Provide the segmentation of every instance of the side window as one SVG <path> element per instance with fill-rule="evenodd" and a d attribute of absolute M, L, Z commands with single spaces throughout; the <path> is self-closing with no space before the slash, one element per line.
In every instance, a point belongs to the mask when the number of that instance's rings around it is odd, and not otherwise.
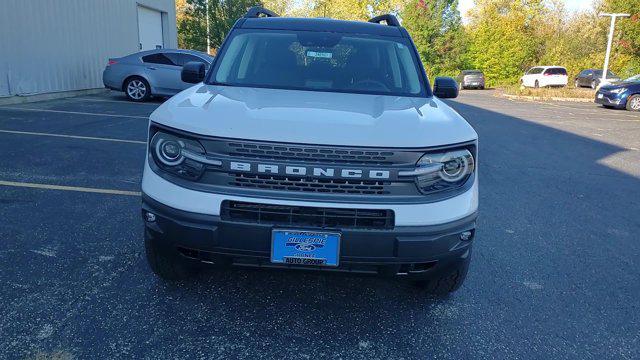
<path fill-rule="evenodd" d="M 552 75 L 567 75 L 567 73 L 565 69 L 563 68 L 551 68 L 547 70 L 548 73 Z"/>
<path fill-rule="evenodd" d="M 549 68 L 543 73 L 546 75 L 566 75 L 566 70 L 565 70 L 562 68 Z"/>
<path fill-rule="evenodd" d="M 178 66 L 177 64 L 178 60 L 177 59 L 176 54 L 164 53 L 155 53 L 157 54 L 152 54 L 142 57 L 143 62 L 148 63 L 167 65 Z"/>
<path fill-rule="evenodd" d="M 187 63 L 192 61 L 197 62 L 201 62 L 205 64 L 205 68 L 208 70 L 209 66 L 209 62 L 197 56 L 183 53 L 179 55 L 178 62 L 179 66 L 182 66 Z"/>
<path fill-rule="evenodd" d="M 172 64 L 168 64 L 171 65 L 176 66 L 180 66 L 179 64 L 180 58 L 180 54 L 176 53 L 164 53 L 165 56 L 171 60 Z"/>

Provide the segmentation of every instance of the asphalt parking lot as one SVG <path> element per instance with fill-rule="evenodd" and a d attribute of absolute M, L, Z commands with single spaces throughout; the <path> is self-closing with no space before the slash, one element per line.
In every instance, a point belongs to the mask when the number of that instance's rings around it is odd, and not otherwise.
<path fill-rule="evenodd" d="M 190 282 L 166 284 L 151 274 L 143 253 L 139 189 L 145 148 L 147 117 L 161 102 L 132 104 L 116 93 L 0 107 L 0 349 L 0 358 L 198 358 L 465 359 L 469 358 L 640 359 L 640 185 L 640 114 L 604 109 L 589 103 L 541 103 L 512 101 L 495 97 L 488 91 L 466 91 L 450 104 L 475 127 L 480 137 L 481 200 L 479 225 L 470 273 L 463 288 L 446 299 L 430 299 L 408 285 L 370 277 L 275 271 L 232 270 L 207 272 Z"/>

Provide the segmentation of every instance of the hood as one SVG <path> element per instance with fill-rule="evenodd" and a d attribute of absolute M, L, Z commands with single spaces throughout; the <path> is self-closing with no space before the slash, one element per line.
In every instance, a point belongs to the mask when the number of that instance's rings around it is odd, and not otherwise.
<path fill-rule="evenodd" d="M 612 78 L 607 78 L 605 85 L 602 86 L 604 86 L 615 85 L 613 86 L 618 85 L 622 83 L 624 83 L 624 81 L 622 81 L 622 79 L 615 77 Z"/>
<path fill-rule="evenodd" d="M 306 144 L 384 147 L 430 147 L 464 142 L 477 139 L 477 134 L 461 116 L 437 98 L 419 98 L 358 94 L 219 86 L 199 84 L 176 95 L 163 104 L 150 115 L 151 121 L 171 127 L 198 134 L 218 137 Z"/>
<path fill-rule="evenodd" d="M 615 82 L 604 85 L 599 88 L 599 90 L 608 91 L 620 88 L 625 88 L 637 86 L 640 86 L 640 82 L 636 81 L 617 81 L 619 82 Z"/>

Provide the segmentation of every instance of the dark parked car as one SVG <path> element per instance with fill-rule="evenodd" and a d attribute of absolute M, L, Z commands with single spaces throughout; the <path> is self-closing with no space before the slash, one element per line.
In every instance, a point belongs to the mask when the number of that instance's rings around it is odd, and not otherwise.
<path fill-rule="evenodd" d="M 477 70 L 464 70 L 458 75 L 457 79 L 460 89 L 474 88 L 481 89 L 485 89 L 485 79 L 484 75 L 481 71 Z"/>
<path fill-rule="evenodd" d="M 103 82 L 106 88 L 124 92 L 130 101 L 146 101 L 152 96 L 171 96 L 193 85 L 181 81 L 181 74 L 182 66 L 188 62 L 203 62 L 207 69 L 213 61 L 213 57 L 205 53 L 189 50 L 160 49 L 135 53 L 124 57 L 110 59 L 103 73 Z"/>
<path fill-rule="evenodd" d="M 640 74 L 620 82 L 613 84 L 603 85 L 597 92 L 595 102 L 609 108 L 616 108 L 623 109 L 625 108 L 630 111 L 640 111 Z"/>
<path fill-rule="evenodd" d="M 595 90 L 599 85 L 603 74 L 603 70 L 599 69 L 587 69 L 582 71 L 576 76 L 575 81 L 575 87 L 590 87 Z M 610 71 L 607 71 L 607 82 L 610 83 L 617 82 L 621 80 L 617 75 Z"/>

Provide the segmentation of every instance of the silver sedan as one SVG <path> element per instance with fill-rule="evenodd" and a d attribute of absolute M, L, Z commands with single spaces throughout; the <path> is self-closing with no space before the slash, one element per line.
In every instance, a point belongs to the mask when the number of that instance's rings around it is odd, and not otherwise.
<path fill-rule="evenodd" d="M 193 85 L 181 81 L 181 69 L 184 64 L 191 61 L 204 62 L 207 70 L 213 61 L 213 57 L 201 52 L 189 50 L 179 50 L 160 49 L 140 52 L 123 57 L 110 59 L 103 73 L 103 82 L 106 88 L 124 92 L 131 101 L 146 101 L 152 96 L 171 96 Z"/>

